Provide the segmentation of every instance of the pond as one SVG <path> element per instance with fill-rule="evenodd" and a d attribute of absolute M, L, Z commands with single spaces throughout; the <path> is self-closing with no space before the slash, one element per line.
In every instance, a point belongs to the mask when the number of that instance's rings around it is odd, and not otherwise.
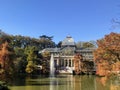
<path fill-rule="evenodd" d="M 120 90 L 120 80 L 119 78 L 112 80 L 106 80 L 106 78 L 104 77 L 97 77 L 93 75 L 85 75 L 81 76 L 65 75 L 58 75 L 54 77 L 37 76 L 29 77 L 19 77 L 14 79 L 9 86 L 10 89 L 13 90 Z"/>

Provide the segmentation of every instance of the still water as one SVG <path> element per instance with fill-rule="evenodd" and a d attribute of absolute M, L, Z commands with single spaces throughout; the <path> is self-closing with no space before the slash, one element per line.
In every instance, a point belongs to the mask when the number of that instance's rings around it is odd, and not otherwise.
<path fill-rule="evenodd" d="M 108 80 L 104 77 L 97 77 L 93 75 L 76 76 L 70 75 L 57 75 L 59 76 L 51 77 L 40 76 L 28 77 L 19 77 L 14 79 L 9 86 L 10 89 L 13 90 L 120 90 L 120 81 L 119 77 L 114 79 L 115 80 Z"/>

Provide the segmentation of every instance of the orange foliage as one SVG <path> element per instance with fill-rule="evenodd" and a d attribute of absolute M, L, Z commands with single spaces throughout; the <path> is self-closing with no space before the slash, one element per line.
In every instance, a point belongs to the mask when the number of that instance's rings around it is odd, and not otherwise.
<path fill-rule="evenodd" d="M 0 63 L 2 70 L 4 70 L 7 74 L 11 74 L 12 70 L 13 65 L 14 67 L 12 59 L 13 58 L 13 54 L 12 50 L 9 46 L 7 42 L 6 42 L 0 45 Z"/>
<path fill-rule="evenodd" d="M 100 80 L 100 82 L 103 83 L 101 84 L 105 86 L 106 85 L 107 77 L 102 77 Z"/>
<path fill-rule="evenodd" d="M 7 42 L 1 45 L 0 56 L 0 63 L 2 66 L 3 68 L 5 64 L 5 60 L 6 60 L 9 58 L 5 57 L 9 55 L 9 51 L 7 50 L 8 44 Z"/>
<path fill-rule="evenodd" d="M 104 75 L 108 74 L 106 72 L 114 71 L 113 70 L 113 66 L 114 68 L 113 64 L 115 64 L 120 61 L 120 34 L 114 33 L 113 32 L 108 35 L 104 35 L 106 36 L 102 39 L 97 41 L 98 47 L 94 53 L 94 59 L 97 66 L 97 74 L 100 75 Z M 116 67 L 118 68 L 115 70 L 120 70 L 120 68 Z"/>
<path fill-rule="evenodd" d="M 81 68 L 80 67 L 82 56 L 80 54 L 76 54 L 74 57 L 74 59 L 75 71 L 76 74 L 80 74 Z"/>

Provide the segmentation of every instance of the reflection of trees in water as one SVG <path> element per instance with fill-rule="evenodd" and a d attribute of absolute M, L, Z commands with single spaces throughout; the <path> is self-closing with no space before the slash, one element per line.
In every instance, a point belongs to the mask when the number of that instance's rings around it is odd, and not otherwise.
<path fill-rule="evenodd" d="M 113 80 L 109 79 L 106 77 L 98 77 L 90 75 L 86 76 L 87 75 L 82 76 L 76 76 L 73 78 L 74 84 L 73 82 L 74 90 L 120 90 L 120 80 L 119 79 L 115 79 Z"/>
<path fill-rule="evenodd" d="M 83 76 L 75 75 L 77 76 L 69 75 L 64 75 L 62 76 L 57 76 L 53 78 L 47 77 L 39 77 L 41 76 L 33 77 L 26 77 L 28 78 L 23 77 L 17 77 L 19 78 L 14 80 L 15 87 L 16 85 L 15 89 L 10 89 L 13 90 L 39 90 L 37 89 L 42 90 L 120 90 L 120 79 L 116 78 L 112 79 L 109 79 L 105 77 L 97 77 L 93 75 L 81 75 Z M 23 88 L 21 89 L 16 89 L 16 87 L 19 88 Z M 23 78 L 23 80 L 21 79 Z"/>
<path fill-rule="evenodd" d="M 111 78 L 113 79 L 110 80 L 110 90 L 120 90 L 120 77 L 119 76 L 115 76 Z"/>
<path fill-rule="evenodd" d="M 96 78 L 97 86 L 97 90 L 116 90 L 120 90 L 120 78 L 117 76 L 113 76 L 112 78 L 104 77 Z M 100 88 L 101 88 L 102 89 L 100 89 Z"/>
<path fill-rule="evenodd" d="M 81 76 L 81 90 L 95 90 L 95 82 L 94 81 L 95 77 L 93 76 L 88 76 L 90 75 L 86 76 Z"/>
<path fill-rule="evenodd" d="M 109 80 L 105 77 L 96 77 L 96 90 L 110 90 L 110 81 L 107 81 Z"/>
<path fill-rule="evenodd" d="M 96 80 L 95 76 L 89 75 L 84 75 L 82 76 L 77 76 L 73 77 L 73 82 L 74 80 L 73 86 L 74 84 L 74 90 L 98 90 L 94 88 L 96 88 L 95 84 L 96 86 L 95 82 L 95 78 Z"/>

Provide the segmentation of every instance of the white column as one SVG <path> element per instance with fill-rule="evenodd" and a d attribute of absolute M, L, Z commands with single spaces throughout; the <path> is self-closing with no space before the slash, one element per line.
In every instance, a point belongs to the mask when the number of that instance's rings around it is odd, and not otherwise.
<path fill-rule="evenodd" d="M 67 61 L 67 65 L 69 68 L 69 58 Z"/>
<path fill-rule="evenodd" d="M 59 64 L 59 59 L 57 59 L 57 67 Z"/>

